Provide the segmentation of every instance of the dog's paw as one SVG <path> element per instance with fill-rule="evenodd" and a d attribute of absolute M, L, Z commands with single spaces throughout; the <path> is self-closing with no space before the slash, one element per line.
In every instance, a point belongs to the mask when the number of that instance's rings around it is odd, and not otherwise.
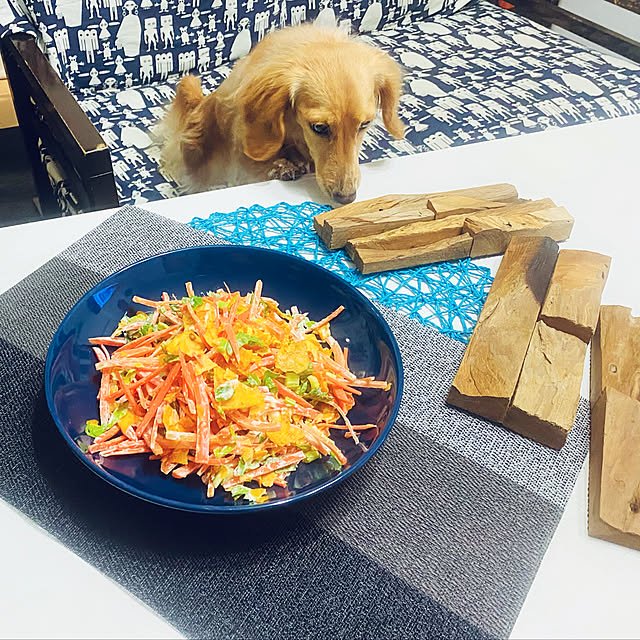
<path fill-rule="evenodd" d="M 296 163 L 286 159 L 278 159 L 274 161 L 272 166 L 267 175 L 268 179 L 272 180 L 276 179 L 286 181 L 296 180 L 308 172 L 308 167 L 306 163 Z"/>

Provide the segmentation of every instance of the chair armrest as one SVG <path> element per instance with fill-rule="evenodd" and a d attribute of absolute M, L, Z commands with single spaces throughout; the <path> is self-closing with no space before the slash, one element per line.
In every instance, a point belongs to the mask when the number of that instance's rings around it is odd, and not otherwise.
<path fill-rule="evenodd" d="M 118 206 L 118 202 L 109 150 L 99 133 L 55 71 L 33 37 L 25 34 L 11 34 L 2 39 L 2 51 L 21 129 L 27 146 L 31 146 L 28 138 L 36 134 L 33 129 L 40 130 L 40 136 L 46 135 L 48 146 L 56 147 L 56 160 L 61 152 L 73 191 L 78 196 L 82 210 L 93 210 Z"/>
<path fill-rule="evenodd" d="M 552 25 L 560 27 L 636 62 L 640 62 L 640 43 L 578 15 L 568 11 L 546 0 L 509 0 L 503 1 L 491 0 L 504 8 L 511 5 L 513 11 L 536 22 L 548 27 Z"/>

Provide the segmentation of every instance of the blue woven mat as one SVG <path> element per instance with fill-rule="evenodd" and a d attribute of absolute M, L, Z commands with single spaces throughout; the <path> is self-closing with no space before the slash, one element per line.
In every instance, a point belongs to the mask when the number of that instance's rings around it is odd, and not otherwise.
<path fill-rule="evenodd" d="M 371 299 L 394 310 L 409 316 L 457 340 L 468 342 L 492 282 L 489 268 L 479 266 L 467 259 L 369 275 L 361 275 L 343 251 L 327 251 L 312 228 L 312 217 L 331 208 L 311 202 L 305 202 L 299 205 L 283 203 L 267 208 L 255 205 L 228 213 L 214 212 L 207 219 L 195 218 L 188 224 L 195 229 L 212 232 L 220 239 L 231 243 L 276 249 L 310 260 L 341 276 Z"/>

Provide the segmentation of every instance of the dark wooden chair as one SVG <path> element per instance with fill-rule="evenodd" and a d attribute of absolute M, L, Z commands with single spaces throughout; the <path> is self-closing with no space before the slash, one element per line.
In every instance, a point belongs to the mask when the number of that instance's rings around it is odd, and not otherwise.
<path fill-rule="evenodd" d="M 78 104 L 75 98 L 58 76 L 32 36 L 25 34 L 6 35 L 1 41 L 3 61 L 9 81 L 19 124 L 32 167 L 38 196 L 43 214 L 47 217 L 59 216 L 59 205 L 45 166 L 41 158 L 40 148 L 43 144 L 64 172 L 68 187 L 73 193 L 78 202 L 78 208 L 84 212 L 119 206 L 109 149 L 97 130 Z"/>

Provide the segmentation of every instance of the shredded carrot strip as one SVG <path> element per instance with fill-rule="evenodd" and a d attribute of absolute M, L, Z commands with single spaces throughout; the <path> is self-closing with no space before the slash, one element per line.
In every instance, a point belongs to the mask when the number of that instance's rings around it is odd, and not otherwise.
<path fill-rule="evenodd" d="M 141 436 L 149 425 L 154 417 L 157 410 L 170 388 L 179 371 L 179 365 L 174 365 L 160 388 L 154 397 L 144 417 L 136 430 L 136 435 Z"/>
<path fill-rule="evenodd" d="M 336 317 L 344 310 L 344 306 L 340 305 L 337 309 L 320 321 L 314 324 L 304 332 L 307 333 L 315 331 L 319 328 L 327 324 Z"/>

